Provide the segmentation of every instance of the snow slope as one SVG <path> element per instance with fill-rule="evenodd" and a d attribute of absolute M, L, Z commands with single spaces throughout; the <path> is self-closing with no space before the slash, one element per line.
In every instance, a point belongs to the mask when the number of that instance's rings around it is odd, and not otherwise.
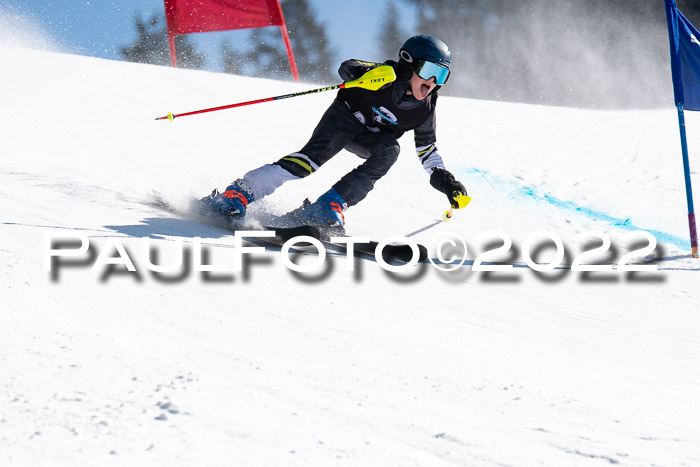
<path fill-rule="evenodd" d="M 700 263 L 689 257 L 683 178 L 675 110 L 608 112 L 441 98 L 439 109 L 439 147 L 447 163 L 475 199 L 449 223 L 436 223 L 446 208 L 444 196 L 432 189 L 414 156 L 411 135 L 403 137 L 401 158 L 365 201 L 347 212 L 349 233 L 377 238 L 406 234 L 424 243 L 450 231 L 467 240 L 470 260 L 450 273 L 425 263 L 400 273 L 388 273 L 372 260 L 348 261 L 336 252 L 320 273 L 294 273 L 284 265 L 279 250 L 255 255 L 243 272 L 200 273 L 191 266 L 199 237 L 210 264 L 227 265 L 236 251 L 231 233 L 173 216 L 144 204 L 149 192 L 156 189 L 180 204 L 301 147 L 334 95 L 327 93 L 163 122 L 154 117 L 310 88 L 296 84 L 109 61 L 0 45 L 0 129 L 0 265 L 0 465 L 576 465 L 698 465 L 700 461 L 699 395 L 700 301 L 697 297 Z M 617 254 L 590 258 L 598 264 L 614 263 L 636 243 L 624 235 L 641 228 L 659 240 L 655 273 L 573 272 L 567 266 L 579 253 L 575 235 L 595 229 L 610 237 Z M 344 151 L 311 178 L 284 186 L 256 209 L 282 213 L 321 193 L 360 161 Z M 560 269 L 538 274 L 524 262 L 522 247 L 530 235 L 545 229 L 565 241 L 567 255 Z M 88 235 L 92 254 L 73 265 L 43 270 L 46 234 Z M 472 272 L 474 256 L 499 244 L 495 229 L 508 235 L 515 243 L 511 253 L 494 258 L 516 265 L 512 272 Z M 189 266 L 162 276 L 147 271 L 141 251 L 144 237 L 163 262 L 176 258 L 180 240 L 188 249 Z M 124 245 L 138 272 L 89 267 L 116 240 Z M 692 167 L 699 167 L 700 119 L 687 114 Z M 539 262 L 550 261 L 554 250 L 540 244 Z M 317 258 L 309 253 L 296 260 L 309 263 Z"/>

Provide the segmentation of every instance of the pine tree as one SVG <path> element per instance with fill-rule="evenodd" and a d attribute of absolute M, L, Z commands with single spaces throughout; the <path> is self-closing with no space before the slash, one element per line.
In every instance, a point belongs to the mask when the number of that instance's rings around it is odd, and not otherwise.
<path fill-rule="evenodd" d="M 170 65 L 170 53 L 167 34 L 167 28 L 162 16 L 156 14 L 147 22 L 143 21 L 140 14 L 136 14 L 133 19 L 138 33 L 138 38 L 134 44 L 120 49 L 120 55 L 127 61 L 160 65 Z M 184 68 L 199 69 L 203 68 L 205 60 L 204 55 L 198 52 L 185 36 L 177 36 L 175 39 L 177 55 L 178 67 Z"/>
<path fill-rule="evenodd" d="M 251 72 L 249 74 L 256 76 L 262 76 L 273 79 L 281 79 L 291 78 L 291 71 L 280 33 L 278 28 L 269 28 L 265 29 L 258 29 L 251 31 L 249 42 L 256 44 L 255 49 L 246 55 L 246 65 Z"/>
<path fill-rule="evenodd" d="M 318 21 L 310 7 L 308 0 L 283 0 L 281 4 L 289 32 L 290 39 L 301 81 L 320 83 L 335 82 L 336 59 L 330 47 L 324 24 Z M 278 27 L 250 30 L 246 44 L 253 44 L 246 52 L 242 47 L 234 48 L 227 44 L 223 49 L 223 60 L 226 72 L 236 72 L 250 76 L 257 76 L 278 79 L 291 79 L 291 72 L 283 40 Z"/>
<path fill-rule="evenodd" d="M 392 59 L 397 60 L 400 48 L 404 41 L 410 36 L 403 32 L 399 26 L 399 11 L 394 0 L 391 0 L 388 4 L 385 12 L 378 37 L 380 48 L 380 57 L 371 59 L 381 60 Z"/>
<path fill-rule="evenodd" d="M 335 73 L 338 64 L 335 63 L 335 57 L 327 37 L 325 25 L 317 20 L 307 0 L 283 0 L 281 4 L 289 30 L 290 41 L 297 61 L 300 76 L 302 80 L 320 83 L 325 83 L 337 80 Z"/>
<path fill-rule="evenodd" d="M 231 74 L 236 74 L 238 75 L 243 74 L 243 70 L 244 58 L 242 54 L 233 49 L 229 41 L 225 41 L 222 46 L 222 52 L 224 72 Z"/>
<path fill-rule="evenodd" d="M 418 13 L 418 27 L 414 34 L 426 34 L 440 38 L 450 46 L 452 54 L 451 75 L 449 85 L 443 88 L 442 94 L 454 95 L 473 96 L 475 82 L 479 76 L 478 69 L 473 66 L 483 59 L 484 49 L 473 45 L 489 41 L 488 33 L 494 26 L 494 22 L 503 3 L 509 0 L 433 0 L 429 2 L 424 2 L 420 0 L 402 0 L 407 3 L 413 4 Z M 517 4 L 524 0 L 518 0 L 518 2 L 510 2 L 510 8 L 518 8 Z"/>
<path fill-rule="evenodd" d="M 688 19 L 696 28 L 700 27 L 700 3 L 696 0 L 677 0 L 677 5 L 679 9 Z"/>

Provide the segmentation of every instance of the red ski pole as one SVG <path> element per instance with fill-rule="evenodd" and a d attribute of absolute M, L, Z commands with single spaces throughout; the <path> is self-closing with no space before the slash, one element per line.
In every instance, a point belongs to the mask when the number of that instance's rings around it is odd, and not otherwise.
<path fill-rule="evenodd" d="M 170 112 L 165 116 L 156 118 L 155 120 L 172 120 L 178 117 L 193 115 L 238 107 L 273 101 L 343 88 L 358 87 L 374 91 L 396 79 L 395 73 L 392 67 L 387 65 L 383 65 L 370 70 L 356 80 L 336 85 L 306 91 L 254 100 L 216 107 L 177 114 L 173 114 Z"/>

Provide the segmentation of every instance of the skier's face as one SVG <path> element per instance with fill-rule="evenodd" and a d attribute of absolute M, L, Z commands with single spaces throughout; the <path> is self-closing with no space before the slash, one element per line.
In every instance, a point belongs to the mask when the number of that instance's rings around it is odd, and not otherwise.
<path fill-rule="evenodd" d="M 414 97 L 419 100 L 424 100 L 433 90 L 436 86 L 435 78 L 431 77 L 428 81 L 424 79 L 414 72 L 409 81 L 411 88 L 411 92 Z"/>

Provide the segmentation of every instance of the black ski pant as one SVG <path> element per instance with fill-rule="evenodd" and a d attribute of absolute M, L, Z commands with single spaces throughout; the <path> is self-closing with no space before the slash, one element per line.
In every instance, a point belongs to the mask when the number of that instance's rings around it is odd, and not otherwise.
<path fill-rule="evenodd" d="M 389 133 L 370 131 L 356 119 L 344 102 L 335 100 L 322 117 L 309 140 L 299 153 L 320 167 L 343 149 L 345 149 L 366 160 L 362 164 L 347 174 L 333 185 L 348 206 L 356 205 L 373 189 L 375 182 L 385 175 L 398 158 L 400 147 L 395 136 Z M 277 163 L 293 174 L 302 177 L 309 175 L 310 171 L 300 170 L 284 158 Z"/>

